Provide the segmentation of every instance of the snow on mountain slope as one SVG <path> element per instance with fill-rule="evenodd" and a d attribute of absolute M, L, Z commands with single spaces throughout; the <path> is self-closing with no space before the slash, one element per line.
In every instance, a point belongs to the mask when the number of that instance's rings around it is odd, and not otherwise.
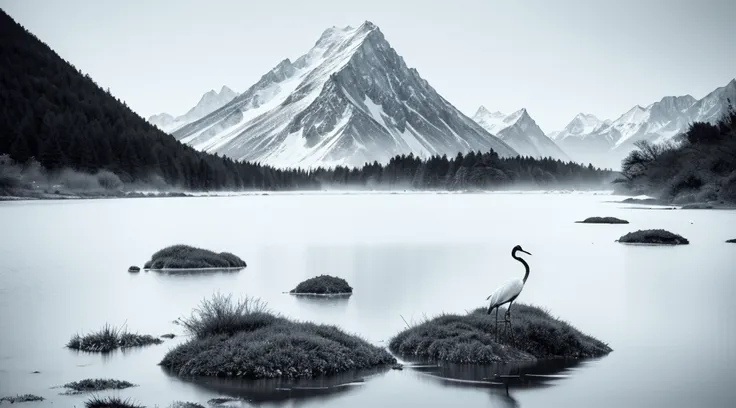
<path fill-rule="evenodd" d="M 223 86 L 219 92 L 211 90 L 204 94 L 196 105 L 183 115 L 176 117 L 167 113 L 163 113 L 151 116 L 148 121 L 167 133 L 171 133 L 183 126 L 199 119 L 218 109 L 233 100 L 238 94 L 227 86 Z"/>
<path fill-rule="evenodd" d="M 675 136 L 684 132 L 691 123 L 698 121 L 714 123 L 725 113 L 729 99 L 736 104 L 736 79 L 729 82 L 726 86 L 718 88 L 699 100 L 689 95 L 676 97 L 668 96 L 645 107 L 635 106 L 615 120 L 607 123 L 593 120 L 587 120 L 579 115 L 564 129 L 556 135 L 556 139 L 562 148 L 577 161 L 592 162 L 594 165 L 619 169 L 621 161 L 631 150 L 635 149 L 635 143 L 640 140 L 644 140 L 656 143 L 672 140 Z"/>
<path fill-rule="evenodd" d="M 312 49 L 292 63 L 289 59 L 284 60 L 251 87 L 220 109 L 173 132 L 176 138 L 200 150 L 226 155 L 237 160 L 256 161 L 278 167 L 304 167 L 341 165 L 358 166 L 375 161 L 384 162 L 398 154 L 430 155 L 494 149 L 498 154 L 505 157 L 518 154 L 509 145 L 490 134 L 444 99 L 412 68 L 408 68 L 377 27 L 368 21 L 359 27 L 331 28 L 325 31 Z"/>
<path fill-rule="evenodd" d="M 485 107 L 481 106 L 472 118 L 490 133 L 494 134 L 523 156 L 529 156 L 537 158 L 544 157 L 550 157 L 566 161 L 570 160 L 569 156 L 551 139 L 547 137 L 528 113 L 526 109 L 522 109 L 509 115 L 498 112 L 489 112 Z"/>

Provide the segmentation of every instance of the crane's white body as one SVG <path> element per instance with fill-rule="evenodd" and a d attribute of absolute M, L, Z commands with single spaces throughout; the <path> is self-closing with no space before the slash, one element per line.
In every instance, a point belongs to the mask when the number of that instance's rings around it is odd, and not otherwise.
<path fill-rule="evenodd" d="M 513 279 L 506 282 L 492 293 L 487 299 L 489 301 L 489 310 L 509 302 L 516 298 L 521 292 L 524 286 L 524 281 L 520 278 L 516 279 Z"/>

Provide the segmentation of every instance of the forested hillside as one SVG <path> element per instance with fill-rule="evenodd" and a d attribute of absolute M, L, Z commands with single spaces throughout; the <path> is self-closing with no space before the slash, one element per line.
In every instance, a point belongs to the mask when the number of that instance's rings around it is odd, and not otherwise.
<path fill-rule="evenodd" d="M 24 163 L 33 156 L 47 169 L 52 171 L 68 167 L 77 171 L 94 172 L 103 169 L 116 173 L 124 182 L 143 182 L 159 176 L 169 185 L 193 190 L 218 189 L 306 187 L 308 178 L 305 172 L 293 170 L 283 171 L 248 163 L 237 163 L 231 160 L 195 151 L 154 127 L 109 93 L 103 90 L 89 77 L 65 61 L 46 45 L 18 24 L 4 12 L 0 10 L 0 154 L 7 153 L 17 162 Z"/>
<path fill-rule="evenodd" d="M 622 174 L 624 178 L 618 181 L 625 190 L 635 194 L 648 194 L 669 202 L 684 203 L 722 201 L 726 203 L 736 203 L 736 113 L 732 105 L 727 113 L 716 125 L 700 122 L 692 123 L 688 130 L 674 142 L 663 144 L 654 144 L 647 142 L 637 142 L 637 150 L 630 153 L 622 163 Z"/>

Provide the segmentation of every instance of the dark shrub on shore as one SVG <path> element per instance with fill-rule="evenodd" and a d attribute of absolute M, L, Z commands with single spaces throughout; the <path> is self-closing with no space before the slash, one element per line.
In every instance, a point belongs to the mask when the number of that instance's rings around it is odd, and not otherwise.
<path fill-rule="evenodd" d="M 366 369 L 393 364 L 397 361 L 384 349 L 372 345 L 360 337 L 345 333 L 335 326 L 292 321 L 269 312 L 259 300 L 248 298 L 235 302 L 228 296 L 216 295 L 213 299 L 205 301 L 183 325 L 196 337 L 191 340 L 174 348 L 166 354 L 160 365 L 181 376 L 212 376 L 250 378 L 254 379 L 283 377 L 302 378 L 333 374 L 355 369 Z"/>
<path fill-rule="evenodd" d="M 110 396 L 106 397 L 100 397 L 94 396 L 85 402 L 85 407 L 88 408 L 146 408 L 143 406 L 135 403 L 129 399 L 122 399 L 118 397 L 114 397 Z"/>
<path fill-rule="evenodd" d="M 578 223 L 603 224 L 628 224 L 629 222 L 625 220 L 613 217 L 589 217 L 582 221 L 578 221 Z"/>
<path fill-rule="evenodd" d="M 230 253 L 226 252 L 218 253 L 208 250 L 185 245 L 174 245 L 163 249 L 153 254 L 151 260 L 145 263 L 144 269 L 187 269 L 210 268 L 243 268 L 247 266 L 245 261 Z"/>
<path fill-rule="evenodd" d="M 680 245 L 689 244 L 689 241 L 684 237 L 662 229 L 653 229 L 651 230 L 640 230 L 633 232 L 631 232 L 619 238 L 618 242 L 625 243 L 642 243 L 651 244 L 674 245 Z"/>
<path fill-rule="evenodd" d="M 67 344 L 66 346 L 71 349 L 90 352 L 109 352 L 119 348 L 137 347 L 155 344 L 160 344 L 164 341 L 150 335 L 142 335 L 135 333 L 130 333 L 124 330 L 106 324 L 101 330 L 84 335 L 75 334 Z"/>
<path fill-rule="evenodd" d="M 80 393 L 113 389 L 118 390 L 137 386 L 127 381 L 111 379 L 85 379 L 79 381 L 71 382 L 64 385 L 64 388 L 70 389 L 71 391 L 66 393 Z"/>
<path fill-rule="evenodd" d="M 22 394 L 24 395 L 8 396 L 0 398 L 0 403 L 1 403 L 6 401 L 12 403 L 10 404 L 25 402 L 39 401 L 43 401 L 45 399 L 42 397 L 31 394 Z"/>
<path fill-rule="evenodd" d="M 296 288 L 292 289 L 289 293 L 298 294 L 343 294 L 352 293 L 353 289 L 344 279 L 327 275 L 321 275 L 306 280 L 298 284 Z"/>
<path fill-rule="evenodd" d="M 506 361 L 564 358 L 587 358 L 607 355 L 613 350 L 602 342 L 581 332 L 566 322 L 556 319 L 540 308 L 522 304 L 513 304 L 512 309 L 512 327 L 514 340 L 504 331 L 503 323 L 499 323 L 499 342 L 496 342 L 496 319 L 495 311 L 490 315 L 486 315 L 487 308 L 479 308 L 465 315 L 446 314 L 404 330 L 390 340 L 389 349 L 396 354 L 433 361 L 445 361 L 459 363 L 476 363 L 481 364 Z M 499 311 L 499 320 L 506 310 L 502 307 Z"/>

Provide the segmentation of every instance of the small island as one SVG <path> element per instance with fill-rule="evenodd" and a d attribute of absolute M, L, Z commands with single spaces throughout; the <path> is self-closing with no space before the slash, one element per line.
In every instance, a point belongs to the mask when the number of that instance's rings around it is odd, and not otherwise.
<path fill-rule="evenodd" d="M 149 335 L 143 335 L 135 333 L 129 333 L 124 329 L 120 329 L 106 324 L 101 330 L 84 335 L 75 334 L 66 345 L 67 348 L 80 351 L 107 353 L 120 348 L 141 347 L 150 345 L 163 343 L 163 340 Z"/>
<path fill-rule="evenodd" d="M 599 224 L 628 224 L 629 222 L 625 220 L 613 217 L 589 217 L 582 221 L 576 221 L 576 223 Z"/>
<path fill-rule="evenodd" d="M 730 240 L 726 240 L 726 243 L 736 243 L 736 239 L 728 239 Z"/>
<path fill-rule="evenodd" d="M 77 381 L 65 384 L 63 387 L 69 390 L 63 394 L 72 395 L 90 392 L 109 390 L 119 390 L 137 386 L 127 381 L 111 379 L 85 379 L 83 380 Z"/>
<path fill-rule="evenodd" d="M 11 396 L 1 397 L 0 400 L 0 404 L 6 401 L 10 403 L 10 404 L 26 402 L 43 401 L 44 398 L 36 395 L 30 394 L 24 394 L 22 395 Z"/>
<path fill-rule="evenodd" d="M 569 324 L 553 317 L 547 312 L 539 308 L 523 304 L 513 304 L 512 309 L 512 325 L 513 337 L 505 331 L 503 322 L 498 324 L 499 336 L 496 342 L 496 323 L 495 312 L 487 316 L 485 307 L 479 308 L 463 315 L 445 314 L 423 323 L 406 329 L 392 338 L 389 343 L 389 348 L 393 353 L 410 358 L 418 358 L 433 362 L 442 361 L 458 363 L 486 364 L 499 362 L 520 361 L 533 361 L 541 359 L 574 358 L 591 358 L 605 356 L 613 350 L 604 343 L 581 332 Z M 501 308 L 498 316 L 503 316 L 507 309 Z"/>
<path fill-rule="evenodd" d="M 640 230 L 633 232 L 631 232 L 619 238 L 617 241 L 621 243 L 655 244 L 658 245 L 684 245 L 689 244 L 689 241 L 685 238 L 677 234 L 661 229 L 652 229 L 650 230 Z"/>
<path fill-rule="evenodd" d="M 387 368 L 396 363 L 396 359 L 385 349 L 371 344 L 357 336 L 345 333 L 336 326 L 292 321 L 268 310 L 265 304 L 253 297 L 233 302 L 230 296 L 217 294 L 210 299 L 205 299 L 189 318 L 182 318 L 182 324 L 192 339 L 170 350 L 159 364 L 175 375 L 184 377 L 197 376 L 229 377 L 248 379 L 275 378 L 309 378 L 361 369 Z"/>
<path fill-rule="evenodd" d="M 132 273 L 136 273 L 140 272 L 140 267 L 134 265 L 129 267 L 128 272 Z"/>
<path fill-rule="evenodd" d="M 296 288 L 292 289 L 289 293 L 297 295 L 345 296 L 352 294 L 353 289 L 345 279 L 340 278 L 327 275 L 322 275 L 305 280 L 298 284 Z"/>
<path fill-rule="evenodd" d="M 241 269 L 247 266 L 245 261 L 238 257 L 230 253 L 226 252 L 217 253 L 212 251 L 186 245 L 173 245 L 154 253 L 149 261 L 145 263 L 144 269 L 151 270 L 184 269 Z"/>

